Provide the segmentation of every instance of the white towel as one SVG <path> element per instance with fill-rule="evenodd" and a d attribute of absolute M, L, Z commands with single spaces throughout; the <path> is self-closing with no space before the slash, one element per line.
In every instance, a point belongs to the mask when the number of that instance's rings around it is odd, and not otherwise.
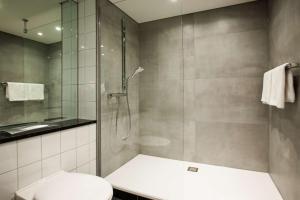
<path fill-rule="evenodd" d="M 6 94 L 6 98 L 10 101 L 19 101 L 38 100 L 44 100 L 44 84 L 27 83 L 9 82 L 7 83 Z"/>
<path fill-rule="evenodd" d="M 272 79 L 272 75 L 271 71 L 267 71 L 269 72 L 264 73 L 263 82 L 263 88 L 261 101 L 265 104 L 269 104 L 269 102 L 271 94 L 271 89 Z"/>
<path fill-rule="evenodd" d="M 270 105 L 275 106 L 278 108 L 283 109 L 285 105 L 285 102 L 294 102 L 295 100 L 295 93 L 293 83 L 293 77 L 292 73 L 290 69 L 287 69 L 287 66 L 289 66 L 289 62 L 279 66 L 265 73 L 264 76 L 263 88 L 262 97 L 261 101 L 265 104 L 269 104 Z"/>
<path fill-rule="evenodd" d="M 11 82 L 7 82 L 6 93 L 6 98 L 10 101 L 25 101 L 27 100 L 26 93 L 26 87 L 24 83 Z"/>
<path fill-rule="evenodd" d="M 44 84 L 27 83 L 26 86 L 26 92 L 27 100 L 44 100 Z"/>

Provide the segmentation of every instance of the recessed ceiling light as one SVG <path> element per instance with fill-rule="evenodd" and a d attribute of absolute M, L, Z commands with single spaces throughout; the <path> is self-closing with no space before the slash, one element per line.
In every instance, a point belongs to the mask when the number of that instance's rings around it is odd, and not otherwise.
<path fill-rule="evenodd" d="M 57 26 L 54 28 L 58 31 L 61 31 L 61 27 Z"/>
<path fill-rule="evenodd" d="M 101 48 L 105 47 L 103 46 L 105 45 L 101 45 Z"/>
<path fill-rule="evenodd" d="M 37 35 L 42 36 L 44 34 L 42 32 L 38 32 Z"/>
<path fill-rule="evenodd" d="M 178 1 L 176 0 L 169 0 L 174 3 Z"/>

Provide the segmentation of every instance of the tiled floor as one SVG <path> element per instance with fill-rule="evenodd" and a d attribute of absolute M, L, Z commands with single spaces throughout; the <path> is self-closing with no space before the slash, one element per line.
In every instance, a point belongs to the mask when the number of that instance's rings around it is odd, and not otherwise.
<path fill-rule="evenodd" d="M 105 178 L 117 189 L 136 195 L 132 199 L 127 197 L 120 200 L 136 200 L 138 196 L 156 200 L 192 200 L 196 199 L 211 200 L 282 200 L 281 196 L 272 181 L 268 173 L 257 172 L 210 165 L 174 160 L 143 155 L 139 155 Z M 198 172 L 193 172 L 187 171 L 188 167 L 194 167 L 198 168 Z"/>

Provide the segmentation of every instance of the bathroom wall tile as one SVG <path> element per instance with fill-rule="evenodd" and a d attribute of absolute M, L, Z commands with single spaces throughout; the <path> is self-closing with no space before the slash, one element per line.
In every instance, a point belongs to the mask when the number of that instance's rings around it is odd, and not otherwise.
<path fill-rule="evenodd" d="M 96 5 L 95 0 L 85 0 L 85 6 L 84 4 L 85 8 L 85 16 L 89 16 L 90 15 L 95 14 L 96 11 L 95 6 Z"/>
<path fill-rule="evenodd" d="M 85 84 L 81 85 L 78 86 L 79 101 L 82 102 L 87 102 L 87 89 Z"/>
<path fill-rule="evenodd" d="M 18 167 L 20 167 L 37 161 L 41 160 L 41 137 L 33 137 L 33 138 L 22 140 L 21 140 L 17 142 L 18 148 Z"/>
<path fill-rule="evenodd" d="M 220 79 L 199 79 L 194 82 L 194 105 L 186 105 L 190 106 L 194 106 L 194 112 L 187 113 L 187 118 L 193 118 L 198 121 L 223 122 L 250 123 L 254 123 L 259 124 L 268 122 L 268 109 L 260 103 L 261 90 L 262 86 L 262 82 L 261 78 L 222 78 Z M 214 91 L 210 89 L 214 87 Z M 239 89 L 244 87 L 244 90 Z M 192 107 L 188 110 L 192 110 Z"/>
<path fill-rule="evenodd" d="M 0 175 L 0 199 L 3 200 L 9 200 L 13 199 L 15 191 L 17 191 L 18 185 L 17 169 Z"/>
<path fill-rule="evenodd" d="M 94 160 L 90 162 L 90 174 L 92 175 L 96 175 L 96 160 Z"/>
<path fill-rule="evenodd" d="M 81 50 L 83 51 L 79 51 L 78 56 L 80 57 L 78 58 L 79 60 L 78 66 L 80 67 L 84 67 L 85 65 L 85 51 Z"/>
<path fill-rule="evenodd" d="M 96 85 L 94 84 L 83 84 L 78 86 L 80 87 L 78 88 L 79 92 L 79 100 L 82 102 L 87 102 L 96 101 Z"/>
<path fill-rule="evenodd" d="M 85 21 L 84 20 L 86 19 L 82 18 L 79 18 L 78 21 L 78 29 L 79 35 L 85 33 Z"/>
<path fill-rule="evenodd" d="M 85 18 L 85 33 L 94 32 L 96 31 L 96 17 L 95 15 L 91 15 L 86 17 Z M 95 37 L 94 39 L 96 39 Z"/>
<path fill-rule="evenodd" d="M 42 158 L 46 158 L 51 156 L 56 155 L 60 153 L 60 145 L 61 147 L 60 140 L 60 132 L 56 132 L 58 133 L 54 133 L 47 135 L 42 136 Z"/>
<path fill-rule="evenodd" d="M 61 131 L 61 152 L 64 152 L 68 150 L 74 149 L 76 146 L 76 130 L 74 129 L 67 129 L 69 130 L 65 130 Z"/>
<path fill-rule="evenodd" d="M 18 188 L 22 188 L 38 180 L 42 177 L 42 174 L 41 161 L 35 163 L 19 168 L 18 171 Z"/>
<path fill-rule="evenodd" d="M 83 18 L 84 16 L 84 8 L 85 10 L 84 4 L 84 0 L 82 0 L 78 2 L 78 18 Z"/>
<path fill-rule="evenodd" d="M 92 160 L 96 159 L 96 141 L 92 142 L 90 144 L 90 160 Z"/>
<path fill-rule="evenodd" d="M 87 120 L 88 119 L 95 120 L 96 118 L 96 102 L 87 102 L 86 113 Z"/>
<path fill-rule="evenodd" d="M 76 141 L 77 140 L 76 146 L 78 147 L 89 143 L 89 127 L 87 126 L 83 126 L 76 129 L 76 139 L 77 137 Z"/>
<path fill-rule="evenodd" d="M 11 142 L 9 143 L 5 143 L 0 145 L 0 161 L 1 159 L 0 166 L 0 174 L 13 170 L 17 168 L 17 146 L 16 142 Z"/>
<path fill-rule="evenodd" d="M 193 71 L 187 71 L 195 74 L 186 74 L 186 78 L 196 78 L 229 77 L 261 77 L 267 67 L 268 59 L 268 43 L 266 30 L 256 30 L 252 31 L 207 37 L 203 38 L 195 38 L 195 48 L 194 63 L 188 63 L 194 67 Z M 247 59 L 242 59 L 246 57 Z"/>
<path fill-rule="evenodd" d="M 293 104 L 286 104 L 285 109 L 272 108 L 270 115 L 270 131 L 269 135 L 270 139 L 270 173 L 273 180 L 282 195 L 283 199 L 288 200 L 297 200 L 300 196 L 300 146 L 300 136 L 299 132 L 300 128 L 299 122 L 300 118 L 300 106 L 299 102 L 300 94 L 300 80 L 298 70 L 293 70 L 296 93 L 296 102 Z M 300 15 L 299 11 L 300 5 L 300 1 L 295 0 L 285 1 L 273 0 L 269 1 L 270 13 L 270 30 L 269 34 L 270 42 L 270 65 L 272 68 L 286 62 L 299 62 L 300 58 L 300 50 L 299 46 L 300 38 L 300 22 Z"/>
<path fill-rule="evenodd" d="M 266 2 L 262 1 L 258 2 L 250 3 L 217 9 L 212 12 L 210 11 L 200 12 L 195 14 L 195 37 L 201 37 L 209 35 L 225 34 L 235 32 L 242 32 L 249 31 L 255 29 L 266 29 L 267 22 L 267 11 L 266 13 L 267 7 Z"/>
<path fill-rule="evenodd" d="M 85 70 L 85 79 L 86 83 L 90 84 L 93 83 L 95 84 L 96 82 L 96 66 L 92 66 L 90 67 L 86 67 Z"/>
<path fill-rule="evenodd" d="M 82 146 L 78 148 L 77 149 L 77 167 L 78 167 L 88 162 L 89 162 L 89 151 L 90 153 L 89 145 L 85 145 L 83 146 Z"/>
<path fill-rule="evenodd" d="M 96 32 L 94 31 L 92 32 L 86 33 L 85 36 L 85 48 L 88 49 L 95 49 L 96 47 Z"/>
<path fill-rule="evenodd" d="M 70 171 L 76 168 L 76 150 L 70 150 L 72 151 L 68 151 L 61 154 L 61 169 L 65 170 L 66 171 Z"/>
<path fill-rule="evenodd" d="M 62 25 L 64 26 L 63 29 L 63 38 L 66 38 L 71 37 L 72 32 L 71 34 L 72 28 L 72 22 L 70 21 L 68 22 L 66 22 Z"/>
<path fill-rule="evenodd" d="M 79 75 L 78 79 L 78 83 L 81 84 L 85 84 L 86 83 L 85 76 L 85 67 L 80 67 L 78 70 L 78 75 Z"/>
<path fill-rule="evenodd" d="M 268 135 L 264 133 L 268 131 L 268 125 L 237 124 L 231 123 L 206 123 L 198 122 L 196 125 L 196 161 L 199 162 L 233 167 L 253 170 L 254 169 L 267 172 L 268 170 L 268 151 L 265 150 L 268 145 Z M 218 140 L 214 139 L 218 137 Z"/>
<path fill-rule="evenodd" d="M 96 139 L 97 132 L 96 128 L 96 124 L 91 124 L 93 125 L 89 125 L 89 131 L 90 137 L 89 135 L 90 141 L 90 142 L 94 142 Z"/>
<path fill-rule="evenodd" d="M 60 164 L 61 162 L 61 158 L 60 160 L 61 156 L 59 155 L 55 155 L 57 156 L 50 157 L 44 160 L 42 160 L 42 176 L 45 177 L 46 177 L 60 170 L 61 168 Z"/>
<path fill-rule="evenodd" d="M 84 51 L 85 55 L 84 54 L 85 66 L 95 66 L 96 64 L 96 51 L 95 49 L 92 49 Z"/>
<path fill-rule="evenodd" d="M 194 121 L 184 121 L 184 160 L 190 161 L 194 161 L 195 160 L 198 153 L 197 154 L 197 150 L 196 129 L 196 122 Z"/>
<path fill-rule="evenodd" d="M 88 163 L 86 164 L 81 166 L 77 168 L 77 173 L 91 174 L 90 173 L 90 164 Z"/>

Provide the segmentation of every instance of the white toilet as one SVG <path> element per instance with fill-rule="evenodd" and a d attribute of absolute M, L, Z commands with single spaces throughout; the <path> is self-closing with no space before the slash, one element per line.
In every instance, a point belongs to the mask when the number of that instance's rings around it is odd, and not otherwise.
<path fill-rule="evenodd" d="M 21 189 L 16 192 L 16 200 L 71 200 L 111 200 L 113 196 L 113 190 L 111 185 L 105 179 L 95 176 L 83 174 L 75 173 L 71 173 L 60 171 L 48 177 L 42 179 L 26 187 Z"/>

